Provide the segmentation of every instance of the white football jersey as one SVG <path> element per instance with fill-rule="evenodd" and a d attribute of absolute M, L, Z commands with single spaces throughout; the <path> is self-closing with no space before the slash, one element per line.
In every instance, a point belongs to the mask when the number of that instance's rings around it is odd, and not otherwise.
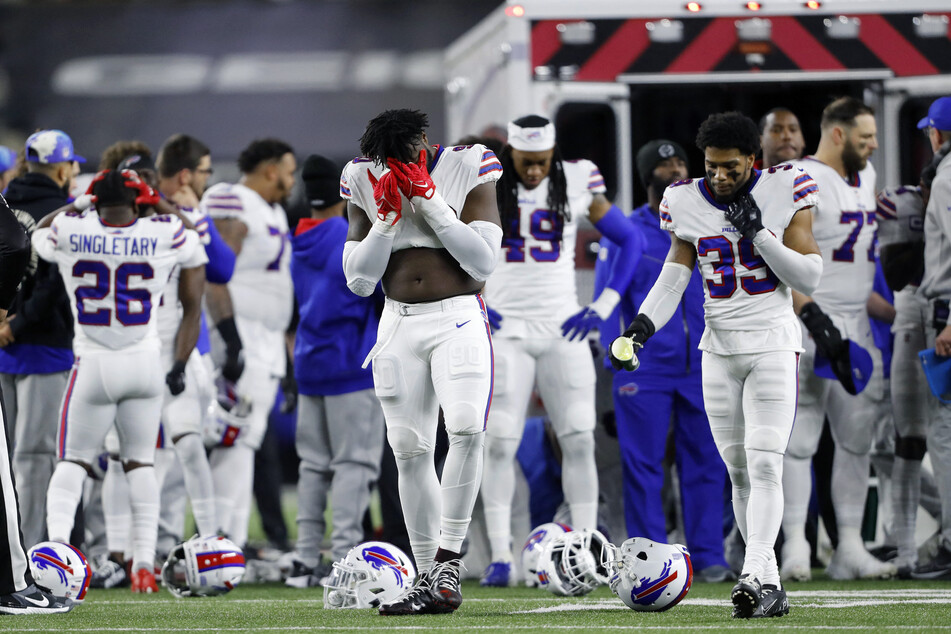
<path fill-rule="evenodd" d="M 596 165 L 588 159 L 562 162 L 566 178 L 569 218 L 563 219 L 553 210 L 548 210 L 549 177 L 530 190 L 518 184 L 519 213 L 516 228 L 506 228 L 507 237 L 503 238 L 497 266 L 485 286 L 484 295 L 487 304 L 508 319 L 513 318 L 530 322 L 560 322 L 579 310 L 575 270 L 575 251 L 579 218 L 587 216 L 594 196 L 606 192 L 604 180 Z"/>
<path fill-rule="evenodd" d="M 82 214 L 64 213 L 57 216 L 50 227 L 35 231 L 32 238 L 34 246 L 41 257 L 58 265 L 70 298 L 76 326 L 74 349 L 78 357 L 84 353 L 112 350 L 128 350 L 154 345 L 158 350 L 157 314 L 163 291 L 172 269 L 179 265 L 188 268 L 205 265 L 207 258 L 196 233 L 186 229 L 179 218 L 171 215 L 156 215 L 138 219 L 129 225 L 113 226 L 105 224 L 93 209 Z"/>
<path fill-rule="evenodd" d="M 208 189 L 202 199 L 199 212 L 215 219 L 236 219 L 245 224 L 248 230 L 236 259 L 234 272 L 228 286 L 236 315 L 263 323 L 268 329 L 284 331 L 290 322 L 293 305 L 293 285 L 290 274 L 289 228 L 285 211 L 280 204 L 269 204 L 255 191 L 241 184 L 219 183 Z"/>
<path fill-rule="evenodd" d="M 849 182 L 831 167 L 811 157 L 795 162 L 812 176 L 819 188 L 819 201 L 813 209 L 813 232 L 823 258 L 823 270 L 819 286 L 811 296 L 825 312 L 833 314 L 852 314 L 864 309 L 872 289 L 875 273 L 874 242 L 876 227 L 876 207 L 875 170 L 870 162 Z"/>
<path fill-rule="evenodd" d="M 924 241 L 924 222 L 925 212 L 920 188 L 915 186 L 900 186 L 902 187 L 884 189 L 877 195 L 877 234 L 879 243 L 881 247 L 903 243 L 914 243 Z"/>
<path fill-rule="evenodd" d="M 711 329 L 727 331 L 765 331 L 797 321 L 792 305 L 791 290 L 773 274 L 750 240 L 743 238 L 725 217 L 726 205 L 717 202 L 705 179 L 688 179 L 671 185 L 666 190 L 659 209 L 662 228 L 674 232 L 677 237 L 695 246 L 704 283 L 705 301 L 706 339 Z M 749 190 L 761 211 L 764 226 L 782 241 L 787 226 L 797 211 L 815 204 L 817 199 L 817 185 L 805 171 L 787 162 L 762 171 L 753 170 Z M 798 323 L 790 332 L 799 333 Z M 701 349 L 708 349 L 702 341 Z"/>
<path fill-rule="evenodd" d="M 442 147 L 434 145 L 435 153 L 429 166 L 429 172 L 438 192 L 459 217 L 470 191 L 480 184 L 498 181 L 502 172 L 501 164 L 493 152 L 480 144 Z M 359 157 L 354 159 L 343 168 L 340 184 L 340 193 L 342 197 L 363 209 L 371 221 L 377 220 L 377 209 L 368 172 L 378 179 L 388 170 L 368 158 Z M 403 197 L 402 217 L 397 224 L 392 251 L 415 247 L 442 248 L 440 240 L 422 217 L 416 215 L 407 199 Z"/>
<path fill-rule="evenodd" d="M 178 287 L 180 276 L 180 266 L 176 266 L 170 275 L 158 309 L 157 322 L 158 334 L 164 350 L 174 346 L 174 342 L 183 314 L 183 310 L 178 298 Z M 210 220 L 207 216 L 202 214 L 196 209 L 189 207 L 179 207 L 179 211 L 193 224 L 203 246 L 210 240 L 208 232 L 208 224 Z"/>

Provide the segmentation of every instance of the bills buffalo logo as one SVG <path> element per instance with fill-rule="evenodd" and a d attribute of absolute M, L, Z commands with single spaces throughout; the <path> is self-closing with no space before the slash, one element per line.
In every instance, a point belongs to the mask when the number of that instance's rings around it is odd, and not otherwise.
<path fill-rule="evenodd" d="M 377 546 L 371 546 L 363 549 L 363 557 L 366 562 L 375 569 L 380 571 L 387 570 L 391 570 L 395 576 L 399 585 L 402 587 L 405 579 L 409 577 L 409 572 L 389 551 Z"/>
<path fill-rule="evenodd" d="M 674 582 L 678 577 L 678 571 L 672 571 L 672 560 L 667 560 L 657 579 L 649 577 L 643 577 L 638 580 L 638 584 L 633 587 L 631 591 L 631 600 L 636 604 L 651 605 L 657 600 L 670 583 Z"/>

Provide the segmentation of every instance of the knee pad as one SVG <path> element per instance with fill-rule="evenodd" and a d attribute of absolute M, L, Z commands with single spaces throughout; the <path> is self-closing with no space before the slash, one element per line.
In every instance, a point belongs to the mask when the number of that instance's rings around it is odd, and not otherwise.
<path fill-rule="evenodd" d="M 747 460 L 745 447 L 741 444 L 734 444 L 718 447 L 721 457 L 726 467 L 731 473 L 731 479 L 734 472 L 745 472 L 747 465 Z"/>
<path fill-rule="evenodd" d="M 518 439 L 497 437 L 487 434 L 485 438 L 486 456 L 488 460 L 497 463 L 507 463 L 513 461 L 517 452 L 520 442 Z"/>
<path fill-rule="evenodd" d="M 562 455 L 568 458 L 593 455 L 595 448 L 594 437 L 592 431 L 583 431 L 560 435 L 558 438 L 559 444 L 561 448 Z"/>
<path fill-rule="evenodd" d="M 763 426 L 759 426 L 751 430 L 747 443 L 748 449 L 756 451 L 782 454 L 786 450 L 787 436 L 776 429 Z"/>
<path fill-rule="evenodd" d="M 467 435 L 479 434 L 485 430 L 485 410 L 471 403 L 458 401 L 443 409 L 446 429 L 448 434 Z"/>
<path fill-rule="evenodd" d="M 570 403 L 563 413 L 560 417 L 552 417 L 552 422 L 557 425 L 556 430 L 560 437 L 565 436 L 591 432 L 595 428 L 596 414 L 593 401 L 582 401 L 578 402 Z M 560 425 L 556 423 L 555 418 L 561 418 Z"/>
<path fill-rule="evenodd" d="M 387 438 L 395 457 L 401 459 L 408 459 L 432 451 L 433 447 L 427 444 L 417 431 L 408 426 L 398 426 L 390 424 L 387 430 Z"/>
<path fill-rule="evenodd" d="M 927 451 L 927 444 L 925 438 L 915 437 L 903 437 L 896 434 L 895 455 L 906 460 L 911 460 L 922 461 Z"/>
<path fill-rule="evenodd" d="M 754 478 L 759 481 L 767 481 L 777 486 L 782 486 L 782 473 L 783 457 L 781 453 L 756 450 L 749 451 L 748 468 L 751 479 Z"/>

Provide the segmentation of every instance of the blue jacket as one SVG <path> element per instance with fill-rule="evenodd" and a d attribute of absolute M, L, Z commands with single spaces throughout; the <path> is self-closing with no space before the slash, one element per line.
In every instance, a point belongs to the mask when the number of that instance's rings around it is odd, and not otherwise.
<path fill-rule="evenodd" d="M 296 235 L 292 239 L 291 273 L 300 315 L 294 352 L 295 374 L 300 395 L 335 395 L 373 388 L 372 370 L 360 367 L 376 340 L 382 294 L 379 289 L 373 296 L 365 298 L 354 295 L 347 286 L 342 266 L 342 258 L 348 227 L 346 219 L 337 217 L 321 221 L 305 218 L 298 223 Z"/>
<path fill-rule="evenodd" d="M 700 272 L 695 269 L 682 299 L 680 309 L 667 324 L 653 335 L 639 355 L 642 371 L 666 374 L 680 374 L 700 371 L 701 353 L 697 347 L 705 327 L 703 307 L 704 296 Z M 615 338 L 630 324 L 660 273 L 670 247 L 669 233 L 660 228 L 657 214 L 645 204 L 633 211 L 629 219 L 644 236 L 644 250 L 632 283 L 623 294 L 619 306 L 603 324 L 600 330 L 601 343 L 607 349 Z M 606 239 L 601 240 L 601 249 L 595 269 L 595 297 L 606 283 L 612 265 L 619 252 L 618 246 Z M 605 364 L 610 367 L 608 359 Z"/>

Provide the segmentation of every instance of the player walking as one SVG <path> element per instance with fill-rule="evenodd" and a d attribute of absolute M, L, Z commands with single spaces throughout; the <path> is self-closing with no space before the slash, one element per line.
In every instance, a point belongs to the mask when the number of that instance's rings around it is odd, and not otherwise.
<path fill-rule="evenodd" d="M 732 481 L 734 514 L 747 548 L 742 573 L 731 594 L 734 617 L 775 616 L 789 612 L 773 550 L 781 518 L 783 453 L 795 417 L 798 357 L 802 349 L 801 331 L 792 307 L 791 287 L 810 293 L 818 283 L 823 265 L 812 233 L 810 208 L 816 201 L 816 185 L 807 173 L 786 163 L 762 172 L 753 168 L 760 138 L 755 122 L 736 112 L 711 115 L 700 127 L 695 144 L 704 152 L 706 178 L 683 180 L 668 187 L 660 206 L 661 226 L 671 232 L 671 247 L 664 267 L 628 330 L 612 344 L 611 355 L 617 368 L 637 369 L 636 351 L 674 315 L 697 262 L 705 281 L 705 330 L 701 340 L 704 402 L 715 442 Z"/>
<path fill-rule="evenodd" d="M 383 615 L 443 613 L 454 611 L 463 602 L 459 587 L 462 547 L 481 480 L 484 431 L 492 392 L 493 360 L 489 327 L 479 291 L 494 268 L 502 237 L 494 184 L 502 170 L 496 155 L 481 145 L 449 147 L 430 146 L 425 130 L 429 118 L 417 110 L 385 110 L 369 122 L 360 143 L 366 158 L 356 158 L 343 169 L 340 192 L 348 200 L 349 232 L 342 259 L 349 289 L 368 297 L 382 279 L 386 302 L 375 345 L 371 352 L 375 390 L 383 408 L 389 442 L 398 464 L 400 497 L 419 576 L 413 589 L 400 600 L 379 608 Z M 450 446 L 439 485 L 433 459 L 438 408 L 442 407 Z"/>
<path fill-rule="evenodd" d="M 65 542 L 70 533 L 85 479 L 110 427 L 115 424 L 120 438 L 120 455 L 131 490 L 133 529 L 133 592 L 157 592 L 153 571 L 158 516 L 159 496 L 153 465 L 164 388 L 163 383 L 175 379 L 162 368 L 155 316 L 164 286 L 173 267 L 180 265 L 185 269 L 201 269 L 207 260 L 196 233 L 186 230 L 180 219 L 166 214 L 139 219 L 138 207 L 157 203 L 157 194 L 138 179 L 133 171 L 100 171 L 90 188 L 97 210 L 83 213 L 54 213 L 42 219 L 32 239 L 39 256 L 58 265 L 70 297 L 77 329 L 74 344 L 76 359 L 63 401 L 58 438 L 59 461 L 51 479 L 47 499 L 47 528 L 51 540 Z M 201 285 L 188 285 L 191 294 L 183 304 L 194 308 L 200 304 Z"/>

